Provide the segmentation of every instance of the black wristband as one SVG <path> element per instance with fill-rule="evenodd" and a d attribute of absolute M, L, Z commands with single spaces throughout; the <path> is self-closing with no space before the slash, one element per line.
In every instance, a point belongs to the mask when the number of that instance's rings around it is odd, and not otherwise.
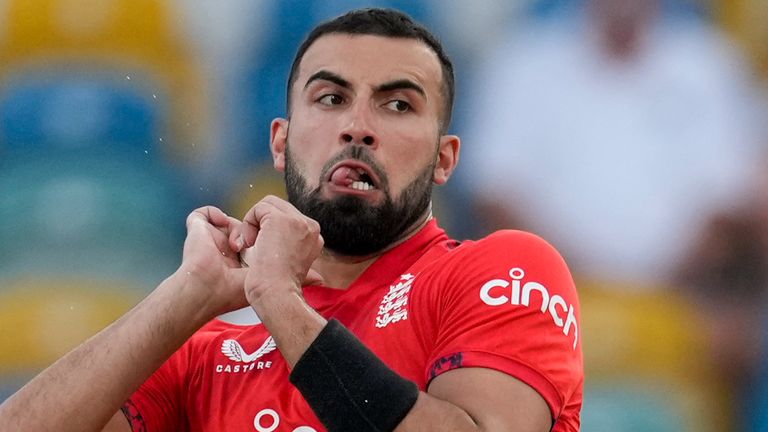
<path fill-rule="evenodd" d="M 416 402 L 419 392 L 417 385 L 394 372 L 337 320 L 330 320 L 297 363 L 290 375 L 290 381 L 297 387 L 317 416 L 330 432 L 392 431 L 404 418 Z"/>

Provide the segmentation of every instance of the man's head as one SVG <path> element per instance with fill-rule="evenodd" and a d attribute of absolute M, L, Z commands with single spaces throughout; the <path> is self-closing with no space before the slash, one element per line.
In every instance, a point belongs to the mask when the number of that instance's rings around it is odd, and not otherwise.
<path fill-rule="evenodd" d="M 292 88 L 297 78 L 299 66 L 308 48 L 320 37 L 334 33 L 354 35 L 370 35 L 418 40 L 427 45 L 437 56 L 441 63 L 442 77 L 442 93 L 444 106 L 441 133 L 446 133 L 450 124 L 452 114 L 455 90 L 455 80 L 452 62 L 448 57 L 439 41 L 430 31 L 401 12 L 389 9 L 359 9 L 320 24 L 311 31 L 298 49 L 292 64 L 287 85 L 286 100 L 288 117 L 290 118 L 292 105 Z"/>
<path fill-rule="evenodd" d="M 649 33 L 654 23 L 660 16 L 660 7 L 659 0 L 589 0 L 586 5 L 589 15 L 593 21 L 593 27 L 597 30 L 604 53 L 612 59 L 622 61 L 634 60 L 641 53 Z"/>
<path fill-rule="evenodd" d="M 450 64 L 433 36 L 399 12 L 379 10 L 356 11 L 321 25 L 311 33 L 299 50 L 289 80 L 289 119 L 277 119 L 272 123 L 271 142 L 275 167 L 285 173 L 289 201 L 301 211 L 319 222 L 327 249 L 343 255 L 360 256 L 374 254 L 407 237 L 428 215 L 432 184 L 444 184 L 458 160 L 459 141 L 457 137 L 443 134 L 450 114 L 453 84 Z M 446 81 L 446 68 L 450 77 Z"/>

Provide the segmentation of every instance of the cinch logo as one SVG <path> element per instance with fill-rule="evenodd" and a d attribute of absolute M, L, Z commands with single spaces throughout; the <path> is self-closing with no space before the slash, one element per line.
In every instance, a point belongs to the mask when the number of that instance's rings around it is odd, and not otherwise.
<path fill-rule="evenodd" d="M 572 328 L 574 333 L 573 347 L 575 350 L 578 340 L 578 329 L 573 306 L 566 303 L 564 299 L 558 295 L 551 296 L 548 290 L 544 285 L 533 281 L 522 283 L 525 272 L 520 268 L 512 268 L 509 272 L 512 282 L 502 279 L 494 279 L 487 282 L 480 288 L 479 296 L 484 303 L 490 306 L 498 306 L 506 304 L 519 305 L 530 307 L 531 303 L 531 293 L 534 291 L 538 292 L 541 299 L 540 309 L 542 313 L 549 312 L 554 323 L 561 328 L 564 335 L 568 336 Z M 561 313 L 565 315 L 565 321 L 561 315 Z"/>
<path fill-rule="evenodd" d="M 247 363 L 243 365 L 237 364 L 233 366 L 220 364 L 216 366 L 216 373 L 244 373 L 256 369 L 260 369 L 271 368 L 272 361 L 255 361 L 263 356 L 275 350 L 277 346 L 273 339 L 270 335 L 265 341 L 255 352 L 249 354 L 243 348 L 240 343 L 233 339 L 224 340 L 221 347 L 221 351 L 226 357 L 235 362 L 242 363 Z"/>

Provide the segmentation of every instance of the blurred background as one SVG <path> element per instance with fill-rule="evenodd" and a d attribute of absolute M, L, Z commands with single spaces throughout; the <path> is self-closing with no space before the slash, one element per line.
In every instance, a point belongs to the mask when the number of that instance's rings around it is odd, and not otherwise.
<path fill-rule="evenodd" d="M 284 194 L 281 177 L 272 171 L 268 145 L 270 120 L 284 114 L 285 80 L 297 46 L 311 26 L 356 6 L 398 7 L 429 26 L 441 38 L 456 64 L 458 84 L 453 132 L 463 137 L 462 162 L 451 184 L 435 191 L 435 209 L 440 222 L 457 238 L 476 238 L 501 227 L 526 229 L 544 236 L 564 254 L 576 277 L 582 304 L 582 329 L 586 376 L 583 431 L 768 431 L 768 314 L 764 312 L 768 287 L 768 117 L 766 94 L 768 75 L 768 3 L 763 0 L 227 0 L 0 0 L 0 402 L 35 374 L 127 310 L 175 269 L 180 261 L 186 214 L 199 205 L 214 204 L 239 217 L 265 193 Z"/>

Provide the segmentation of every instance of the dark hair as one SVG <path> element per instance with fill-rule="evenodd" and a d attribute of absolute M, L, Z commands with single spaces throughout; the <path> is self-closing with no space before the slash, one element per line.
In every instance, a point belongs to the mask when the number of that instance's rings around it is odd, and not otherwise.
<path fill-rule="evenodd" d="M 422 25 L 415 22 L 407 15 L 397 10 L 376 8 L 365 8 L 351 11 L 343 15 L 320 24 L 311 31 L 299 47 L 292 64 L 287 85 L 286 104 L 289 115 L 291 111 L 291 90 L 297 78 L 299 65 L 308 49 L 316 40 L 322 36 L 333 33 L 359 35 L 371 35 L 395 38 L 415 39 L 424 43 L 432 49 L 440 60 L 442 72 L 442 89 L 444 100 L 443 119 L 441 128 L 443 132 L 447 130 L 451 120 L 455 89 L 453 66 L 441 44 L 433 34 Z"/>

